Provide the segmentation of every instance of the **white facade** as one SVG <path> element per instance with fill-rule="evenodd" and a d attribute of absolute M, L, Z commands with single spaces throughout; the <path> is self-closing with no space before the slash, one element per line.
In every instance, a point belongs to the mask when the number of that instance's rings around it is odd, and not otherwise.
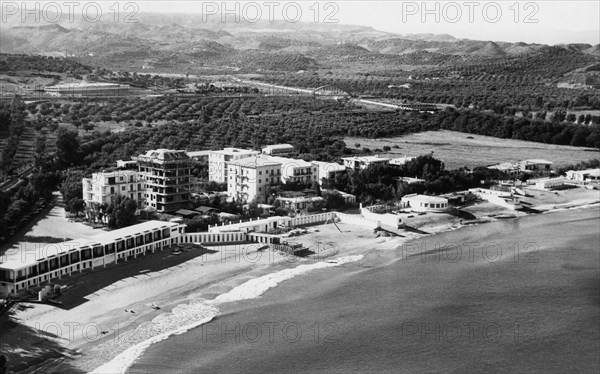
<path fill-rule="evenodd" d="M 539 172 L 550 173 L 552 169 L 553 162 L 545 160 L 539 159 L 531 159 L 512 163 L 511 162 L 507 162 L 489 166 L 488 169 L 496 169 L 509 174 L 510 175 L 517 175 L 520 173 L 526 173 Z"/>
<path fill-rule="evenodd" d="M 209 166 L 209 180 L 221 183 L 227 182 L 227 173 L 228 171 L 226 163 L 229 162 L 259 155 L 261 153 L 257 151 L 235 148 L 227 148 L 217 151 L 210 151 L 208 156 Z"/>
<path fill-rule="evenodd" d="M 281 163 L 262 158 L 254 157 L 250 157 L 226 163 L 227 171 L 227 188 L 228 198 L 246 203 L 250 202 L 258 196 L 265 192 L 268 186 L 281 183 Z"/>
<path fill-rule="evenodd" d="M 595 169 L 591 169 L 574 171 L 574 170 L 567 171 L 566 176 L 568 180 L 579 182 L 595 182 L 600 181 L 600 168 Z"/>
<path fill-rule="evenodd" d="M 552 178 L 544 179 L 536 181 L 535 186 L 536 189 L 548 189 L 563 186 L 565 182 L 565 180 L 562 176 L 558 178 Z"/>
<path fill-rule="evenodd" d="M 391 159 L 380 157 L 377 155 L 375 156 L 356 157 L 342 158 L 345 167 L 352 169 L 359 170 L 366 169 L 372 165 L 379 164 L 388 164 Z"/>
<path fill-rule="evenodd" d="M 329 163 L 325 162 L 313 161 L 313 165 L 317 167 L 317 181 L 321 186 L 323 188 L 332 188 L 335 182 L 336 176 L 346 174 L 346 166 L 335 163 Z"/>
<path fill-rule="evenodd" d="M 281 164 L 281 183 L 294 182 L 308 184 L 310 184 L 317 180 L 318 168 L 311 163 L 300 159 L 296 159 L 280 157 L 267 156 L 263 156 L 262 159 Z"/>
<path fill-rule="evenodd" d="M 130 198 L 138 203 L 140 207 L 144 205 L 144 195 L 146 186 L 143 176 L 136 171 L 128 170 L 118 170 L 120 171 L 93 173 L 91 178 L 82 178 L 83 192 L 83 199 L 88 206 L 94 203 L 100 204 L 104 203 L 109 204 L 119 195 Z"/>
<path fill-rule="evenodd" d="M 276 200 L 280 201 L 282 207 L 290 209 L 294 211 L 310 208 L 313 204 L 323 202 L 324 200 L 323 198 L 318 196 L 312 197 L 300 196 L 302 197 L 280 197 Z"/>
<path fill-rule="evenodd" d="M 420 212 L 431 211 L 442 211 L 448 208 L 448 200 L 444 198 L 424 195 L 413 194 L 402 197 L 401 202 L 402 209 L 409 208 L 414 211 Z"/>
<path fill-rule="evenodd" d="M 149 221 L 140 224 L 104 233 L 88 238 L 73 240 L 61 243 L 49 244 L 43 247 L 36 246 L 35 251 L 25 253 L 18 251 L 6 257 L 5 261 L 0 264 L 0 294 L 13 294 L 19 291 L 48 282 L 54 279 L 84 270 L 104 267 L 108 264 L 131 260 L 157 250 L 161 250 L 165 247 L 180 243 L 184 234 L 185 225 L 170 222 L 158 221 Z"/>
<path fill-rule="evenodd" d="M 410 161 L 414 160 L 416 158 L 414 157 L 405 156 L 405 157 L 391 159 L 389 162 L 390 165 L 402 166 L 403 165 Z"/>

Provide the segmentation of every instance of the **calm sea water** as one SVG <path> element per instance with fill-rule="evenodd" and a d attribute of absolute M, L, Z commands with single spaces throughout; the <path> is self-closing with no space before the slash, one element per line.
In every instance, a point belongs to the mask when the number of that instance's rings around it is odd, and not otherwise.
<path fill-rule="evenodd" d="M 596 373 L 600 371 L 600 275 L 600 210 L 574 210 L 493 223 L 424 238 L 394 251 L 370 251 L 362 261 L 332 269 L 318 270 L 282 283 L 259 299 L 223 305 L 221 314 L 210 323 L 151 346 L 128 371 L 134 373 L 435 373 Z M 450 243 L 463 243 L 460 248 Z"/>

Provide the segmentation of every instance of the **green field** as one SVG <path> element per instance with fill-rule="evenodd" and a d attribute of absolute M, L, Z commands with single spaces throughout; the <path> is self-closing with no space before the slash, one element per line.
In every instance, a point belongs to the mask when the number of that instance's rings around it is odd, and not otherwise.
<path fill-rule="evenodd" d="M 366 147 L 374 151 L 388 145 L 393 149 L 389 152 L 376 153 L 388 157 L 417 156 L 433 152 L 435 157 L 442 160 L 448 169 L 452 169 L 465 166 L 470 168 L 478 166 L 485 166 L 502 162 L 510 162 L 528 159 L 544 159 L 554 162 L 554 167 L 558 167 L 600 157 L 600 152 L 596 149 L 546 144 L 517 140 L 497 138 L 443 130 L 444 131 L 432 131 L 391 138 L 379 139 L 374 139 L 351 137 L 344 138 L 347 147 L 355 149 L 355 144 L 359 143 L 361 148 Z"/>

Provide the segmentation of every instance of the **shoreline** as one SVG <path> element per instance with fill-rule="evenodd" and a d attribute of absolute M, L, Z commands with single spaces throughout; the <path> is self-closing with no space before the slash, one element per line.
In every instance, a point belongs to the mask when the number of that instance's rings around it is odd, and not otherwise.
<path fill-rule="evenodd" d="M 38 305 L 34 308 L 17 312 L 14 319 L 32 329 L 48 327 L 53 324 L 77 324 L 71 331 L 64 330 L 50 338 L 62 351 L 55 349 L 45 353 L 43 361 L 54 360 L 51 365 L 73 365 L 75 370 L 91 371 L 110 361 L 123 350 L 120 344 L 112 344 L 112 353 L 99 351 L 98 346 L 109 347 L 112 339 L 118 339 L 135 326 L 151 323 L 154 319 L 162 315 L 176 312 L 181 305 L 199 300 L 212 300 L 253 279 L 302 265 L 319 263 L 317 259 L 291 257 L 277 253 L 262 254 L 257 261 L 249 262 L 250 256 L 259 256 L 256 251 L 248 250 L 243 258 L 229 248 L 222 248 L 219 253 L 205 254 L 192 258 L 174 266 L 121 279 L 89 295 L 86 302 L 74 308 L 78 313 L 74 317 L 69 311 L 46 305 Z M 339 233 L 332 224 L 309 228 L 309 234 L 294 238 L 300 242 L 325 243 L 329 238 L 339 240 L 338 249 L 318 258 L 322 262 L 326 258 L 334 259 L 339 257 L 365 254 L 372 250 L 394 250 L 406 242 L 416 238 L 424 238 L 448 231 L 455 231 L 467 225 L 450 223 L 430 227 L 427 235 L 403 233 L 404 237 L 374 237 L 370 230 L 347 224 L 343 225 L 350 229 L 350 235 Z M 586 201 L 587 204 L 571 205 L 569 210 L 594 208 L 599 203 Z M 9 363 L 21 366 L 33 360 L 22 357 L 21 362 L 9 359 Z M 556 207 L 544 213 L 559 212 L 566 209 Z M 162 309 L 156 310 L 149 307 L 149 303 L 156 303 Z M 12 335 L 10 329 L 5 340 L 10 341 Z M 126 313 L 124 309 L 135 310 L 135 313 Z M 496 213 L 507 212 L 501 208 Z M 140 260 L 140 265 L 144 265 L 144 260 Z"/>

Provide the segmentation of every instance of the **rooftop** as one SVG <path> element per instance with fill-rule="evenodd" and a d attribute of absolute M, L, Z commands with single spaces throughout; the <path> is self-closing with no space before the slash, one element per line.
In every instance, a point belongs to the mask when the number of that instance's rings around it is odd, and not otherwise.
<path fill-rule="evenodd" d="M 231 148 L 225 148 L 222 150 L 209 151 L 210 154 L 220 154 L 227 155 L 246 154 L 258 154 L 259 152 L 257 151 L 245 149 L 238 148 L 234 148 L 230 147 Z"/>
<path fill-rule="evenodd" d="M 325 200 L 323 198 L 318 196 L 312 197 L 303 196 L 301 197 L 278 197 L 277 200 L 281 200 L 283 201 L 295 203 L 304 202 L 312 202 L 321 201 Z"/>
<path fill-rule="evenodd" d="M 92 245 L 107 244 L 114 242 L 116 239 L 120 239 L 137 235 L 157 229 L 175 227 L 176 223 L 160 221 L 150 221 L 120 229 L 102 233 L 88 238 L 81 238 L 53 244 L 49 244 L 42 247 L 36 245 L 34 250 L 24 249 L 20 249 L 12 253 L 7 252 L 6 257 L 0 257 L 7 260 L 0 264 L 0 268 L 7 269 L 19 269 L 34 265 L 40 260 L 69 252 L 74 249 Z"/>
<path fill-rule="evenodd" d="M 396 158 L 394 158 L 390 160 L 390 164 L 401 165 L 402 165 L 414 159 L 415 159 L 415 157 L 405 156 L 404 157 Z"/>
<path fill-rule="evenodd" d="M 336 163 L 332 163 L 317 161 L 313 161 L 313 164 L 328 171 L 345 171 L 346 167 L 343 165 Z"/>
<path fill-rule="evenodd" d="M 282 144 L 268 145 L 262 148 L 263 150 L 266 149 L 293 149 L 294 147 L 293 145 L 289 144 L 285 143 L 287 144 Z"/>
<path fill-rule="evenodd" d="M 47 89 L 67 89 L 88 88 L 106 88 L 129 87 L 118 83 L 98 82 L 88 82 L 80 81 L 82 82 L 69 83 L 44 87 Z"/>
<path fill-rule="evenodd" d="M 143 155 L 140 155 L 140 157 L 167 161 L 178 160 L 189 159 L 185 151 L 181 150 L 158 149 L 156 150 L 151 150 L 147 152 Z"/>
<path fill-rule="evenodd" d="M 600 176 L 600 168 L 595 168 L 597 169 L 576 170 L 578 171 L 572 170 L 568 171 L 571 172 L 584 175 L 588 175 L 598 177 Z"/>
<path fill-rule="evenodd" d="M 342 158 L 344 160 L 356 161 L 365 162 L 388 162 L 391 160 L 388 158 L 386 158 L 376 155 L 374 156 L 356 156 L 352 157 Z"/>
<path fill-rule="evenodd" d="M 190 151 L 186 152 L 189 157 L 198 157 L 207 156 L 213 151 L 206 150 L 202 150 L 204 151 Z"/>
<path fill-rule="evenodd" d="M 139 173 L 135 170 L 115 170 L 113 171 L 107 171 L 97 172 L 92 174 L 93 176 L 92 178 L 100 176 L 104 177 L 123 176 L 127 176 L 136 175 Z"/>
<path fill-rule="evenodd" d="M 414 194 L 409 194 L 411 195 L 406 195 L 401 199 L 408 199 L 413 200 L 430 203 L 446 203 L 448 199 L 444 198 L 435 196 L 424 195 Z"/>
<path fill-rule="evenodd" d="M 270 159 L 258 157 L 249 157 L 227 162 L 228 165 L 233 165 L 243 167 L 252 168 L 256 168 L 268 166 L 274 166 L 281 165 L 281 163 Z"/>
<path fill-rule="evenodd" d="M 539 159 L 531 159 L 529 160 L 524 160 L 519 163 L 524 164 L 528 164 L 526 163 L 533 164 L 553 165 L 553 162 L 547 160 Z"/>
<path fill-rule="evenodd" d="M 264 156 L 260 158 L 283 164 L 282 165 L 284 168 L 289 167 L 312 167 L 312 163 L 299 159 L 288 158 L 273 156 Z"/>

